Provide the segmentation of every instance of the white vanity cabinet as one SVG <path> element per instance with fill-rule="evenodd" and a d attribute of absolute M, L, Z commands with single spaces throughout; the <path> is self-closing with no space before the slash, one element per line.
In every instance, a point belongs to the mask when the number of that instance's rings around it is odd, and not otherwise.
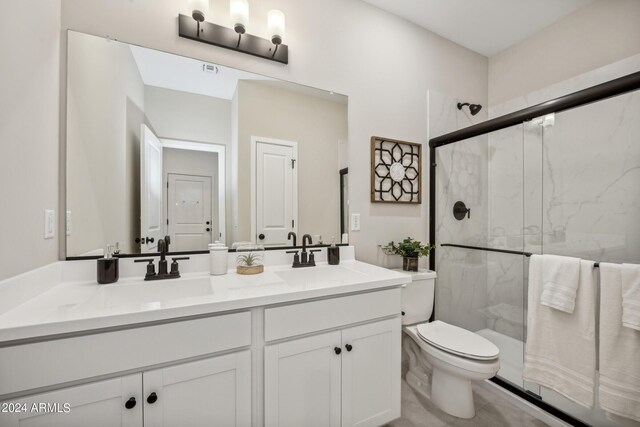
<path fill-rule="evenodd" d="M 274 308 L 265 310 L 265 336 L 281 338 L 294 327 L 298 333 L 314 333 L 313 329 L 328 325 L 332 327 L 357 323 L 356 325 L 266 345 L 264 354 L 265 384 L 265 427 L 308 426 L 379 426 L 400 416 L 401 327 L 399 289 L 387 290 Z M 302 321 L 309 316 L 314 320 L 306 325 Z M 286 325 L 278 322 L 283 318 L 290 318 Z"/>
<path fill-rule="evenodd" d="M 186 427 L 219 426 L 251 426 L 251 359 L 250 350 L 240 352 L 145 372 L 143 376 L 144 416 L 144 426 L 163 427 L 182 426 Z"/>
<path fill-rule="evenodd" d="M 107 426 L 137 427 L 210 426 L 230 426 L 247 427 L 251 425 L 251 312 L 238 313 L 184 320 L 177 319 L 172 322 L 25 344 L 0 348 L 0 391 L 27 396 L 7 400 L 1 404 L 27 403 L 25 412 L 11 414 L 0 412 L 0 426 L 62 426 L 66 427 Z M 70 405 L 69 413 L 44 413 L 31 411 L 33 402 L 48 404 Z M 29 394 L 29 390 L 45 387 L 55 391 Z M 86 384 L 68 387 L 64 385 L 79 382 Z M 129 372 L 137 372 L 133 375 L 117 376 Z M 99 380 L 108 376 L 115 377 L 107 380 Z"/>
<path fill-rule="evenodd" d="M 238 352 L 103 381 L 95 382 L 16 399 L 0 404 L 15 413 L 0 413 L 0 427 L 44 426 L 49 427 L 86 427 L 89 419 L 92 427 L 120 427 L 227 426 L 251 426 L 251 358 L 249 350 Z M 48 407 L 39 408 L 38 404 L 48 404 Z M 20 405 L 20 412 L 16 412 L 16 405 Z"/>
<path fill-rule="evenodd" d="M 49 392 L 11 400 L 0 403 L 0 427 L 82 427 L 87 426 L 87 420 L 91 420 L 91 427 L 138 427 L 143 425 L 142 392 L 142 373 L 61 389 Z"/>

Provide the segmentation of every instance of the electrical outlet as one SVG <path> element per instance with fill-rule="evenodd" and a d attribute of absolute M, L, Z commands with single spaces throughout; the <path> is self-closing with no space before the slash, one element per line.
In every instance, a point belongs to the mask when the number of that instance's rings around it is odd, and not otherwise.
<path fill-rule="evenodd" d="M 360 214 L 351 214 L 351 231 L 360 231 Z"/>
<path fill-rule="evenodd" d="M 44 218 L 44 238 L 49 239 L 54 238 L 55 234 L 55 211 L 47 209 L 46 208 Z"/>
<path fill-rule="evenodd" d="M 66 234 L 67 236 L 71 236 L 71 212 L 72 211 L 68 210 L 66 212 Z"/>

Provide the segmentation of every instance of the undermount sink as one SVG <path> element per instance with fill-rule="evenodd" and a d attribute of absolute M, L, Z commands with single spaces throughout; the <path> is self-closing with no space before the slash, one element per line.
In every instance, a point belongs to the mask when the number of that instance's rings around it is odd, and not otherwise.
<path fill-rule="evenodd" d="M 340 285 L 350 283 L 356 283 L 364 281 L 368 279 L 367 275 L 358 272 L 341 266 L 328 266 L 307 267 L 275 272 L 280 278 L 292 286 L 312 286 L 321 284 L 324 285 Z"/>
<path fill-rule="evenodd" d="M 139 282 L 128 284 L 101 285 L 96 295 L 77 308 L 111 308 L 135 305 L 157 305 L 161 306 L 169 302 L 185 299 L 213 295 L 213 290 L 209 278 L 200 278 L 196 279 L 175 279 L 171 280 Z"/>

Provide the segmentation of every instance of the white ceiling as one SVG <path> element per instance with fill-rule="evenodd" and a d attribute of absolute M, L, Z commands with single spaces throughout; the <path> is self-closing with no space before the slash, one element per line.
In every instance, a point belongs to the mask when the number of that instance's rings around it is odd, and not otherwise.
<path fill-rule="evenodd" d="M 133 45 L 129 45 L 145 85 L 153 86 L 230 100 L 232 99 L 237 85 L 238 80 L 273 80 L 272 78 L 232 68 L 211 64 L 191 58 L 171 54 L 164 52 Z M 203 71 L 203 65 L 214 65 L 218 70 L 217 74 Z"/>
<path fill-rule="evenodd" d="M 373 5 L 412 22 L 454 42 L 488 57 L 492 56 L 532 35 L 562 18 L 594 1 L 595 0 L 362 0 Z"/>
<path fill-rule="evenodd" d="M 260 80 L 273 87 L 323 99 L 338 103 L 347 104 L 347 96 L 310 87 L 284 81 L 240 70 L 168 53 L 133 45 L 129 45 L 144 84 L 150 86 L 159 87 L 229 100 L 233 98 L 239 80 Z M 203 71 L 205 65 L 214 66 L 219 72 L 213 73 Z"/>

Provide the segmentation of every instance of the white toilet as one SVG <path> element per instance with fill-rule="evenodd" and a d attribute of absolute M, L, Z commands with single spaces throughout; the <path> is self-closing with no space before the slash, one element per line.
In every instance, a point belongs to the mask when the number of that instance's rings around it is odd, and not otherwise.
<path fill-rule="evenodd" d="M 485 338 L 473 332 L 438 320 L 429 322 L 433 309 L 436 272 L 423 270 L 418 272 L 403 272 L 412 275 L 412 282 L 402 289 L 403 331 L 416 342 L 420 350 L 418 357 L 424 360 L 410 362 L 407 378 L 410 384 L 420 382 L 415 372 L 413 368 L 425 362 L 431 367 L 430 396 L 431 401 L 448 414 L 462 418 L 473 418 L 475 414 L 471 382 L 488 379 L 494 376 L 499 368 L 499 348 Z"/>

